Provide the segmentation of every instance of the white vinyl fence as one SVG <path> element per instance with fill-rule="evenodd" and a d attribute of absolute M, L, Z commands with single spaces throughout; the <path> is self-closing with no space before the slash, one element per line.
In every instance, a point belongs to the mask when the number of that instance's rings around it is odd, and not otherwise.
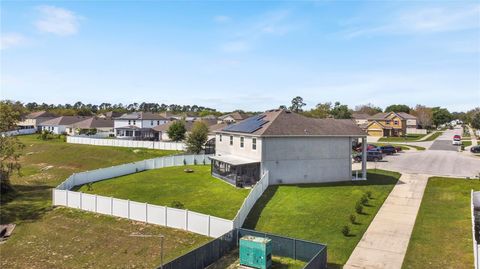
<path fill-rule="evenodd" d="M 474 212 L 475 208 L 480 208 L 480 191 L 474 192 L 472 189 L 471 194 L 471 207 L 472 227 L 473 242 L 474 254 L 474 267 L 475 269 L 479 269 L 480 267 L 480 261 L 478 256 L 479 254 L 480 245 L 479 244 L 480 242 L 477 242 L 475 236 L 475 217 Z"/>
<path fill-rule="evenodd" d="M 234 219 L 234 228 L 241 228 L 243 225 L 249 213 L 257 201 L 262 195 L 269 185 L 269 174 L 267 170 L 262 177 L 255 185 L 252 189 L 249 194 L 244 201 L 242 205 Z"/>
<path fill-rule="evenodd" d="M 67 143 L 83 144 L 103 146 L 127 147 L 136 148 L 143 148 L 165 150 L 184 150 L 186 147 L 184 143 L 174 142 L 151 141 L 131 140 L 99 138 L 95 138 L 74 136 L 67 136 Z"/>
<path fill-rule="evenodd" d="M 407 128 L 406 131 L 407 134 L 427 134 L 427 129 L 423 129 L 411 128 Z"/>
<path fill-rule="evenodd" d="M 36 129 L 34 128 L 30 128 L 32 129 L 22 129 L 10 131 L 4 132 L 1 133 L 2 136 L 15 136 L 19 135 L 32 134 L 36 132 Z"/>
<path fill-rule="evenodd" d="M 233 229 L 233 221 L 207 215 L 187 210 L 154 205 L 121 199 L 65 190 L 53 189 L 53 205 L 64 206 L 107 215 L 130 219 L 132 220 L 165 226 L 190 231 L 199 234 L 211 237 L 218 237 Z"/>
<path fill-rule="evenodd" d="M 70 191 L 75 186 L 147 170 L 173 166 L 180 166 L 186 164 L 210 164 L 210 160 L 207 155 L 178 155 L 155 158 L 146 160 L 73 174 L 57 187 L 53 192 L 52 196 L 53 205 L 65 206 L 98 213 L 175 228 L 185 230 L 212 237 L 217 237 L 222 235 L 233 229 L 233 221 L 207 215 L 187 210 L 166 207 L 115 198 Z"/>

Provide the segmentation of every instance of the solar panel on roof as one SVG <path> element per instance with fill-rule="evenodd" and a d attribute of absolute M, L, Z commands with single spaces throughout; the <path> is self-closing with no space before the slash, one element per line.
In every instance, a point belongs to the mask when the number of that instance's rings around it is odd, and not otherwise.
<path fill-rule="evenodd" d="M 264 124 L 268 122 L 269 121 L 264 120 L 265 115 L 257 115 L 235 124 L 228 126 L 222 130 L 226 131 L 235 132 L 248 133 L 252 133 L 256 131 L 261 128 Z"/>

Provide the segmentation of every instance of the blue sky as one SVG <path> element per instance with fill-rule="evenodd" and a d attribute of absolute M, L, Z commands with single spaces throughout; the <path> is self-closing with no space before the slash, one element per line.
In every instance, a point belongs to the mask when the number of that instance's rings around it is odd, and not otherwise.
<path fill-rule="evenodd" d="M 137 2 L 121 1 L 79 2 L 1 1 L 1 97 L 25 102 L 70 103 L 80 100 L 85 103 L 115 103 L 150 102 L 204 105 L 222 110 L 263 110 L 289 104 L 293 96 L 301 95 L 310 108 L 320 102 L 339 101 L 353 107 L 360 104 L 371 103 L 383 107 L 391 103 L 420 104 L 446 107 L 452 110 L 467 110 L 480 105 L 480 3 L 476 1 L 311 1 L 266 2 L 246 1 L 170 2 L 150 1 Z"/>

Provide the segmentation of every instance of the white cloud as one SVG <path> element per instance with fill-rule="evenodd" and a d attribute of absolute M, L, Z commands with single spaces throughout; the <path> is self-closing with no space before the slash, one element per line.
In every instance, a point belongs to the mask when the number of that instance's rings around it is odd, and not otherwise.
<path fill-rule="evenodd" d="M 371 36 L 381 34 L 416 34 L 433 33 L 457 31 L 480 28 L 480 5 L 466 6 L 460 8 L 451 8 L 445 7 L 425 8 L 414 10 L 404 10 L 397 14 L 386 14 L 386 16 L 380 18 L 383 22 L 372 22 L 373 26 L 361 27 L 354 27 L 349 29 L 343 34 L 347 38 L 353 38 L 361 36 Z M 367 18 L 363 23 L 369 23 Z"/>
<path fill-rule="evenodd" d="M 27 40 L 23 35 L 16 33 L 5 33 L 1 35 L 0 49 L 2 49 L 2 50 L 18 46 L 25 44 L 26 40 Z"/>
<path fill-rule="evenodd" d="M 222 50 L 228 52 L 242 52 L 250 50 L 263 39 L 270 36 L 282 36 L 287 34 L 293 30 L 296 29 L 297 25 L 289 21 L 290 13 L 288 10 L 278 10 L 264 14 L 255 20 L 236 27 L 241 28 L 241 30 L 234 31 L 234 32 L 229 41 L 221 45 Z"/>
<path fill-rule="evenodd" d="M 231 21 L 231 18 L 228 16 L 222 15 L 218 15 L 214 17 L 213 20 L 218 23 L 225 23 Z"/>
<path fill-rule="evenodd" d="M 39 31 L 43 32 L 50 33 L 62 36 L 72 35 L 77 33 L 79 28 L 79 22 L 82 18 L 71 11 L 66 9 L 53 6 L 41 6 L 37 8 L 40 13 L 40 19 L 34 23 Z"/>

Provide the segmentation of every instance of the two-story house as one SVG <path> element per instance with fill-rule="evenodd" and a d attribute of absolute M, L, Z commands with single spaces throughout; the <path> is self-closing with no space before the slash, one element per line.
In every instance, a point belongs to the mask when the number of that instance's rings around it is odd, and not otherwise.
<path fill-rule="evenodd" d="M 126 139 L 150 140 L 154 140 L 156 132 L 153 131 L 153 128 L 159 125 L 166 124 L 169 120 L 158 114 L 153 113 L 149 112 L 133 112 L 131 113 L 126 113 L 119 117 L 114 119 L 114 124 L 115 134 L 117 138 Z"/>
<path fill-rule="evenodd" d="M 367 135 L 351 120 L 323 119 L 309 118 L 286 110 L 276 109 L 254 116 L 235 124 L 228 125 L 223 129 L 216 132 L 215 146 L 216 150 L 215 156 L 210 157 L 212 161 L 212 175 L 235 185 L 251 185 L 260 179 L 262 175 L 268 171 L 270 184 L 286 184 L 309 183 L 350 180 L 352 176 L 352 141 L 362 137 L 364 143 Z M 366 163 L 362 162 L 362 166 L 365 172 Z"/>
<path fill-rule="evenodd" d="M 218 117 L 218 124 L 223 123 L 231 124 L 232 123 L 236 123 L 241 121 L 251 116 L 249 114 L 243 113 L 237 111 L 237 112 L 230 113 L 222 116 Z"/>
<path fill-rule="evenodd" d="M 35 129 L 40 132 L 40 124 L 44 122 L 45 121 L 50 120 L 57 117 L 57 116 L 52 113 L 44 111 L 36 111 L 38 112 L 33 112 L 23 116 L 21 121 L 17 123 L 18 128 L 21 129 Z"/>
<path fill-rule="evenodd" d="M 394 112 L 390 112 L 386 113 L 378 113 L 368 118 L 368 123 L 366 128 L 368 135 L 373 136 L 382 137 L 401 136 L 406 135 L 409 128 L 417 128 L 417 121 L 416 117 L 407 113 L 401 112 L 398 113 Z"/>

